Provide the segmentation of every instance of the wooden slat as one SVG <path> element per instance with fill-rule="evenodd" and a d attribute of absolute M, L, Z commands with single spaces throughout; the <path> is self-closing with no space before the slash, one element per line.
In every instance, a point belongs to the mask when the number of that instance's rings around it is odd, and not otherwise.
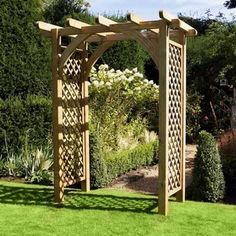
<path fill-rule="evenodd" d="M 84 43 L 83 48 L 83 62 L 81 66 L 82 82 L 82 121 L 85 128 L 83 134 L 83 164 L 84 162 L 83 168 L 85 175 L 85 179 L 86 180 L 81 183 L 82 189 L 83 190 L 87 192 L 90 191 L 90 166 L 89 145 L 89 125 L 88 127 L 89 121 L 89 112 L 88 95 L 89 97 L 88 90 L 88 77 L 86 76 L 87 66 L 86 68 L 87 54 L 87 47 L 88 47 L 87 43 Z"/>
<path fill-rule="evenodd" d="M 127 16 L 128 21 L 130 21 L 138 25 L 142 22 L 144 22 L 144 19 L 141 17 L 133 13 L 128 13 Z M 156 34 L 159 34 L 159 29 L 150 29 L 150 31 Z"/>
<path fill-rule="evenodd" d="M 181 187 L 177 187 L 177 188 L 172 189 L 174 190 L 169 191 L 168 195 L 169 197 L 179 192 L 180 190 L 181 192 Z"/>
<path fill-rule="evenodd" d="M 177 192 L 176 197 L 177 201 L 182 202 L 186 201 L 185 200 L 185 189 L 186 185 L 185 176 L 185 148 L 186 142 L 185 138 L 186 130 L 186 44 L 187 42 L 186 37 L 183 32 L 179 37 L 179 41 L 182 45 L 181 65 L 181 86 L 182 84 L 181 91 L 181 140 L 181 170 L 180 168 L 181 174 L 181 189 Z"/>
<path fill-rule="evenodd" d="M 63 123 L 62 116 L 62 105 L 60 101 L 61 101 L 62 93 L 62 82 L 60 78 L 59 79 L 58 68 L 59 60 L 58 56 L 59 52 L 60 41 L 58 33 L 58 28 L 56 28 L 51 30 L 52 38 L 52 74 L 53 100 L 52 98 L 53 106 L 53 139 L 54 161 L 54 194 L 55 202 L 60 203 L 64 200 L 64 188 L 63 177 L 62 162 L 60 144 L 59 144 L 61 139 L 62 141 L 63 136 L 59 135 L 59 131 L 58 126 L 62 124 Z"/>
<path fill-rule="evenodd" d="M 162 25 L 160 28 L 160 33 L 158 49 L 159 49 L 159 82 L 160 86 L 159 91 L 159 133 L 159 144 L 160 142 L 159 151 L 159 156 L 160 160 L 159 165 L 159 196 L 158 205 L 159 203 L 158 209 L 159 213 L 163 215 L 167 215 L 168 211 L 168 152 L 168 109 L 169 79 L 169 37 L 169 30 L 166 22 L 162 20 Z"/>

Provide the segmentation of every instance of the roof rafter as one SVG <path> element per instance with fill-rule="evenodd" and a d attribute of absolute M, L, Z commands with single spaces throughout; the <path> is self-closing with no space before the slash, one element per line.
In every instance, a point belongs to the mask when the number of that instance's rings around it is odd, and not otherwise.
<path fill-rule="evenodd" d="M 186 33 L 187 36 L 196 36 L 197 34 L 197 30 L 196 30 L 192 27 L 183 21 L 178 18 L 178 17 L 171 14 L 165 11 L 159 11 L 159 17 L 163 19 L 170 23 L 174 27 L 176 27 L 182 30 Z"/>
<path fill-rule="evenodd" d="M 142 22 L 144 22 L 144 19 L 141 17 L 133 13 L 128 13 L 127 16 L 128 21 L 130 21 L 138 25 Z M 150 31 L 155 33 L 158 34 L 159 34 L 159 29 L 150 29 Z"/>

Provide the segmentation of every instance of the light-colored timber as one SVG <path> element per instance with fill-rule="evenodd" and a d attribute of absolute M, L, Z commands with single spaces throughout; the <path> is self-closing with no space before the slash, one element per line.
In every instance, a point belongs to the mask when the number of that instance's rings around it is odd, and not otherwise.
<path fill-rule="evenodd" d="M 54 188 L 55 202 L 62 203 L 64 199 L 64 187 L 81 182 L 82 191 L 90 191 L 90 169 L 89 146 L 89 106 L 88 102 L 89 94 L 88 86 L 89 74 L 92 67 L 105 51 L 111 47 L 115 42 L 125 40 L 135 40 L 142 45 L 152 58 L 159 71 L 159 92 L 160 96 L 159 105 L 159 188 L 158 210 L 161 215 L 168 215 L 168 197 L 175 195 L 178 202 L 185 202 L 185 156 L 186 108 L 186 38 L 197 35 L 197 31 L 177 17 L 172 15 L 165 11 L 159 11 L 160 19 L 146 21 L 141 17 L 129 12 L 127 16 L 127 22 L 118 23 L 103 16 L 96 17 L 96 24 L 92 25 L 73 19 L 69 18 L 65 27 L 61 27 L 43 22 L 36 22 L 42 35 L 51 39 L 52 43 L 53 113 L 53 139 L 54 161 Z M 92 53 L 88 53 L 88 45 L 95 42 L 97 47 Z M 61 45 L 61 37 L 67 37 L 68 45 Z"/>

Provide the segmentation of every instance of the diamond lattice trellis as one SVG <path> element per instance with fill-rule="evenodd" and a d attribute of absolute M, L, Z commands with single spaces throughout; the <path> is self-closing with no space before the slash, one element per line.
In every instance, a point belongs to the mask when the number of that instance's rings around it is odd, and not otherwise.
<path fill-rule="evenodd" d="M 80 77 L 81 73 L 81 55 L 76 51 L 67 61 L 63 68 L 62 83 L 62 117 L 63 123 L 62 127 L 63 139 L 62 143 L 60 147 L 61 151 L 60 155 L 62 160 L 62 164 L 61 168 L 63 173 L 63 178 L 65 186 L 67 186 L 75 183 L 84 177 L 83 156 L 83 146 L 82 123 L 82 108 L 81 104 L 82 94 L 82 82 Z"/>
<path fill-rule="evenodd" d="M 168 191 L 170 195 L 179 190 L 181 186 L 181 147 L 182 143 L 181 138 L 181 77 L 182 79 L 181 70 L 181 48 L 174 44 L 170 42 L 169 47 L 169 79 L 168 84 L 169 82 L 168 105 L 169 110 L 168 113 L 169 114 L 168 121 Z"/>

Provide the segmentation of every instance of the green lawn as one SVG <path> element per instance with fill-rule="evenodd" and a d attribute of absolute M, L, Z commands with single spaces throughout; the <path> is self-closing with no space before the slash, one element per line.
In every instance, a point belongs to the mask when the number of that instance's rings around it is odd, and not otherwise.
<path fill-rule="evenodd" d="M 53 195 L 53 189 L 48 187 L 4 182 L 0 182 L 0 236 L 19 235 L 63 235 L 67 236 L 74 235 L 94 235 L 98 236 L 103 235 L 140 235 L 144 236 L 151 235 L 172 235 L 176 236 L 195 235 L 236 235 L 236 205 L 213 204 L 187 201 L 186 203 L 170 202 L 170 212 L 168 217 L 164 217 L 157 214 L 157 198 L 152 196 L 105 189 L 92 191 L 88 194 L 73 190 L 67 190 L 65 204 L 61 209 L 54 206 L 52 201 Z"/>

